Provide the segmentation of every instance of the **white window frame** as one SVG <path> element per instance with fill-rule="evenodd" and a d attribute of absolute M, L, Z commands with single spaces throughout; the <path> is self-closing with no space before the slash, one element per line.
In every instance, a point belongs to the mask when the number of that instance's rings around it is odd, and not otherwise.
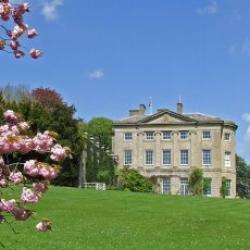
<path fill-rule="evenodd" d="M 209 130 L 206 130 L 202 131 L 202 140 L 211 140 L 212 136 L 211 135 L 211 131 Z M 209 133 L 209 137 L 204 137 L 205 133 Z"/>
<path fill-rule="evenodd" d="M 145 164 L 146 166 L 150 166 L 154 165 L 154 153 L 152 149 L 147 149 L 145 152 Z M 147 153 L 150 152 L 152 153 L 151 158 L 151 163 L 147 163 L 147 158 L 148 160 L 147 156 L 148 157 Z"/>
<path fill-rule="evenodd" d="M 189 195 L 188 186 L 188 178 L 185 178 L 181 177 L 180 180 L 180 195 L 186 196 Z"/>
<path fill-rule="evenodd" d="M 231 141 L 231 133 L 227 132 L 225 132 L 224 135 L 224 141 Z M 229 136 L 227 140 L 226 138 L 226 134 L 227 135 Z"/>
<path fill-rule="evenodd" d="M 131 132 L 125 132 L 124 135 L 124 140 L 125 142 L 129 142 L 133 140 L 133 133 Z M 127 138 L 126 134 L 127 136 L 128 134 L 131 135 L 131 138 Z"/>
<path fill-rule="evenodd" d="M 183 150 L 180 150 L 180 165 L 183 166 L 188 166 L 189 164 L 189 150 L 185 149 L 181 149 Z M 182 155 L 182 154 L 185 150 L 187 153 L 187 163 L 182 163 L 182 158 L 183 160 Z"/>
<path fill-rule="evenodd" d="M 172 154 L 171 149 L 163 149 L 162 152 L 162 165 L 166 166 L 170 166 L 172 163 Z M 167 152 L 169 153 L 169 161 L 170 159 L 169 163 L 164 163 L 165 158 L 164 157 L 164 153 Z"/>
<path fill-rule="evenodd" d="M 131 166 L 133 163 L 133 151 L 129 149 L 128 150 L 124 150 L 124 166 Z M 128 157 L 127 153 L 130 153 L 130 155 L 131 160 L 128 164 L 127 157 Z"/>
<path fill-rule="evenodd" d="M 189 138 L 189 131 L 187 130 L 183 130 L 179 131 L 179 136 L 180 140 L 188 140 Z M 186 137 L 184 138 L 182 138 L 183 133 L 187 134 L 186 135 Z"/>
<path fill-rule="evenodd" d="M 228 168 L 232 167 L 232 155 L 230 151 L 225 151 L 224 156 L 224 165 L 227 169 Z"/>
<path fill-rule="evenodd" d="M 212 150 L 210 149 L 203 149 L 202 152 L 202 165 L 205 166 L 211 166 L 212 164 Z M 210 152 L 210 162 L 208 163 L 207 164 L 204 160 L 205 152 L 203 151 L 208 151 L 205 153 Z"/>
<path fill-rule="evenodd" d="M 170 141 L 172 138 L 172 131 L 170 130 L 165 130 L 167 131 L 162 131 L 162 140 L 166 141 Z M 169 133 L 170 135 L 170 137 L 165 138 L 164 135 L 164 133 Z"/>
<path fill-rule="evenodd" d="M 146 131 L 145 134 L 145 139 L 148 141 L 153 141 L 154 139 L 154 131 Z"/>
<path fill-rule="evenodd" d="M 166 177 L 162 179 L 162 194 L 171 194 L 171 179 L 170 177 Z M 164 191 L 165 186 L 166 188 Z"/>

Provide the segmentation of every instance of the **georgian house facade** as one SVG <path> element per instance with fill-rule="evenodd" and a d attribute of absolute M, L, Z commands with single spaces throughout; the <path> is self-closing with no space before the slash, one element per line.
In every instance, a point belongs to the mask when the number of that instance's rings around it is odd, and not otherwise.
<path fill-rule="evenodd" d="M 236 185 L 235 134 L 238 126 L 233 122 L 225 120 L 212 116 L 199 113 L 183 113 L 183 104 L 178 102 L 176 113 L 167 109 L 161 109 L 152 115 L 145 115 L 146 108 L 143 104 L 139 106 L 139 109 L 129 111 L 129 117 L 114 122 L 113 125 L 114 134 L 113 139 L 113 152 L 117 159 L 118 164 L 118 168 L 128 167 L 137 169 L 143 175 L 151 179 L 154 185 L 155 190 L 159 192 L 184 195 L 188 195 L 188 179 L 193 168 L 202 168 L 204 177 L 206 179 L 207 187 L 205 195 L 216 197 L 220 197 L 220 190 L 222 183 L 222 178 L 226 177 L 227 196 L 233 199 L 236 195 Z"/>

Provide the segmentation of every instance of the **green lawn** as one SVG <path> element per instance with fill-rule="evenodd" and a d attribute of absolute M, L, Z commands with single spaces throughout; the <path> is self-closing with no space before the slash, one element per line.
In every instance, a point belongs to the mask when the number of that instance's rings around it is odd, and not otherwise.
<path fill-rule="evenodd" d="M 15 227 L 19 234 L 14 234 L 5 223 L 0 226 L 1 241 L 6 245 L 6 249 L 17 250 L 50 250 L 54 249 L 59 250 L 69 249 L 74 250 L 87 250 L 136 249 L 164 250 L 173 249 L 183 250 L 188 249 L 194 249 L 201 250 L 205 249 L 214 250 L 231 249 L 235 250 L 242 249 L 250 249 L 250 201 L 244 200 L 229 200 L 187 197 L 165 196 L 154 194 L 139 194 L 127 192 L 109 191 L 103 192 L 82 190 L 70 188 L 51 188 L 37 208 L 40 216 L 49 217 L 53 222 L 53 231 L 48 233 L 39 233 L 34 230 L 35 220 L 24 223 L 15 223 Z"/>

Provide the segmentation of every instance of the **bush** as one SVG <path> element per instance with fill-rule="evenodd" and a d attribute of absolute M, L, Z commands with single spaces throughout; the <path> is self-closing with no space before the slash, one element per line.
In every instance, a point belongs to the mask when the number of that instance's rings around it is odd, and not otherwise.
<path fill-rule="evenodd" d="M 196 168 L 191 173 L 189 179 L 189 188 L 190 192 L 194 195 L 201 195 L 202 193 L 203 187 L 203 173 L 202 169 Z"/>
<path fill-rule="evenodd" d="M 133 192 L 151 192 L 152 190 L 152 183 L 145 177 L 140 174 L 137 170 L 133 169 L 124 168 L 118 172 L 118 180 L 117 178 L 118 183 L 118 187 L 122 190 L 129 190 Z"/>
<path fill-rule="evenodd" d="M 203 178 L 203 194 L 206 195 L 208 191 L 208 189 L 209 191 L 211 187 L 210 184 L 210 178 Z"/>
<path fill-rule="evenodd" d="M 222 177 L 222 184 L 220 190 L 221 195 L 224 199 L 228 194 L 228 190 L 226 184 L 227 179 L 224 177 Z"/>

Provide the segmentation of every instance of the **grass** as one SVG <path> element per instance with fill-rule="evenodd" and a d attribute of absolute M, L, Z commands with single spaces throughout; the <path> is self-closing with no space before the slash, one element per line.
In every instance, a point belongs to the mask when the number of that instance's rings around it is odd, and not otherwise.
<path fill-rule="evenodd" d="M 71 250 L 104 250 L 121 249 L 166 250 L 176 249 L 180 250 L 191 249 L 203 250 L 210 249 L 217 250 L 232 249 L 236 250 L 245 249 L 250 249 L 250 200 L 231 200 L 170 196 L 165 196 L 154 194 L 140 194 L 127 192 L 111 191 L 102 192 L 88 190 L 88 191 L 70 188 L 53 188 L 36 207 L 40 216 L 49 217 L 54 222 L 53 231 L 48 233 L 39 233 L 34 230 L 36 219 L 23 223 L 14 223 L 14 226 L 19 233 L 15 235 L 6 224 L 0 225 L 0 237 L 7 249 L 16 250 L 62 250 L 66 249 Z"/>

